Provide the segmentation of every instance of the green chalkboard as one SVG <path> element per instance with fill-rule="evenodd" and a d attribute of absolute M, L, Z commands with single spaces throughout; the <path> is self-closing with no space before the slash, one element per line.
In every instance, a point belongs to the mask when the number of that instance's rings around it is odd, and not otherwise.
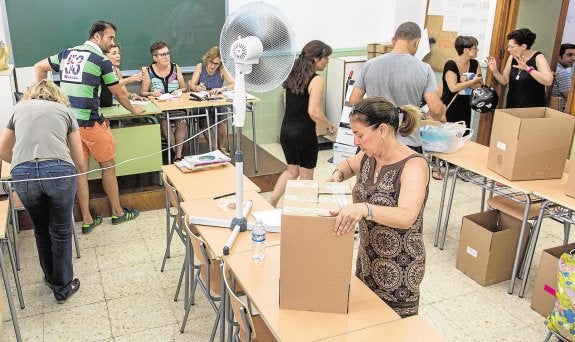
<path fill-rule="evenodd" d="M 69 47 L 78 45 L 88 39 L 88 31 L 93 21 L 104 20 L 113 22 L 117 27 L 117 42 L 122 46 L 122 70 L 137 69 L 141 66 L 150 64 L 152 60 L 148 47 L 155 41 L 164 41 L 169 45 L 172 56 L 172 61 L 182 66 L 192 66 L 201 61 L 201 56 L 211 47 L 219 44 L 220 31 L 225 21 L 225 0 L 160 0 L 156 1 L 124 0 L 5 0 L 15 66 L 20 67 L 32 66 L 38 61 Z"/>

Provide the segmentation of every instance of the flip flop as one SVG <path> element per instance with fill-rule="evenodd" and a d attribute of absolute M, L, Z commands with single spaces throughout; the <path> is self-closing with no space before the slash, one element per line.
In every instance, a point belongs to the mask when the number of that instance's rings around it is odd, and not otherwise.
<path fill-rule="evenodd" d="M 439 166 L 433 166 L 432 169 L 432 178 L 436 180 L 443 180 L 441 169 L 440 170 Z"/>

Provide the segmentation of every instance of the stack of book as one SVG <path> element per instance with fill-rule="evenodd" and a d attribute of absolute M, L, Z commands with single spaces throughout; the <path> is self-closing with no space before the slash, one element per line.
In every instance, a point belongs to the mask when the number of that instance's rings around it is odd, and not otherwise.
<path fill-rule="evenodd" d="M 185 172 L 205 170 L 210 168 L 222 166 L 226 163 L 230 163 L 231 159 L 232 158 L 228 157 L 219 150 L 215 150 L 207 153 L 196 155 L 186 156 L 180 161 L 175 163 L 178 167 Z"/>

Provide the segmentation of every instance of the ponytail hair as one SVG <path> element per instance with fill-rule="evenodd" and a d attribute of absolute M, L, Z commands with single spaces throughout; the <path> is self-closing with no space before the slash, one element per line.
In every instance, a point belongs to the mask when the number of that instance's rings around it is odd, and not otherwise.
<path fill-rule="evenodd" d="M 378 126 L 381 124 L 386 124 L 393 128 L 393 130 L 403 136 L 407 136 L 415 131 L 419 125 L 421 114 L 420 110 L 416 106 L 410 105 L 406 105 L 398 107 L 390 101 L 383 97 L 379 96 L 373 96 L 364 99 L 354 106 L 350 116 L 350 120 L 356 120 L 368 126 Z"/>

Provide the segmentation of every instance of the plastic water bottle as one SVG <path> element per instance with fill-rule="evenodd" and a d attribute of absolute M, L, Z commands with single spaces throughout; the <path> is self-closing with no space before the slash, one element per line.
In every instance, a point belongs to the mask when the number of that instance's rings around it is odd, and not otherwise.
<path fill-rule="evenodd" d="M 257 219 L 252 231 L 252 259 L 257 262 L 262 261 L 265 257 L 265 251 L 266 231 L 265 227 L 260 219 Z"/>

